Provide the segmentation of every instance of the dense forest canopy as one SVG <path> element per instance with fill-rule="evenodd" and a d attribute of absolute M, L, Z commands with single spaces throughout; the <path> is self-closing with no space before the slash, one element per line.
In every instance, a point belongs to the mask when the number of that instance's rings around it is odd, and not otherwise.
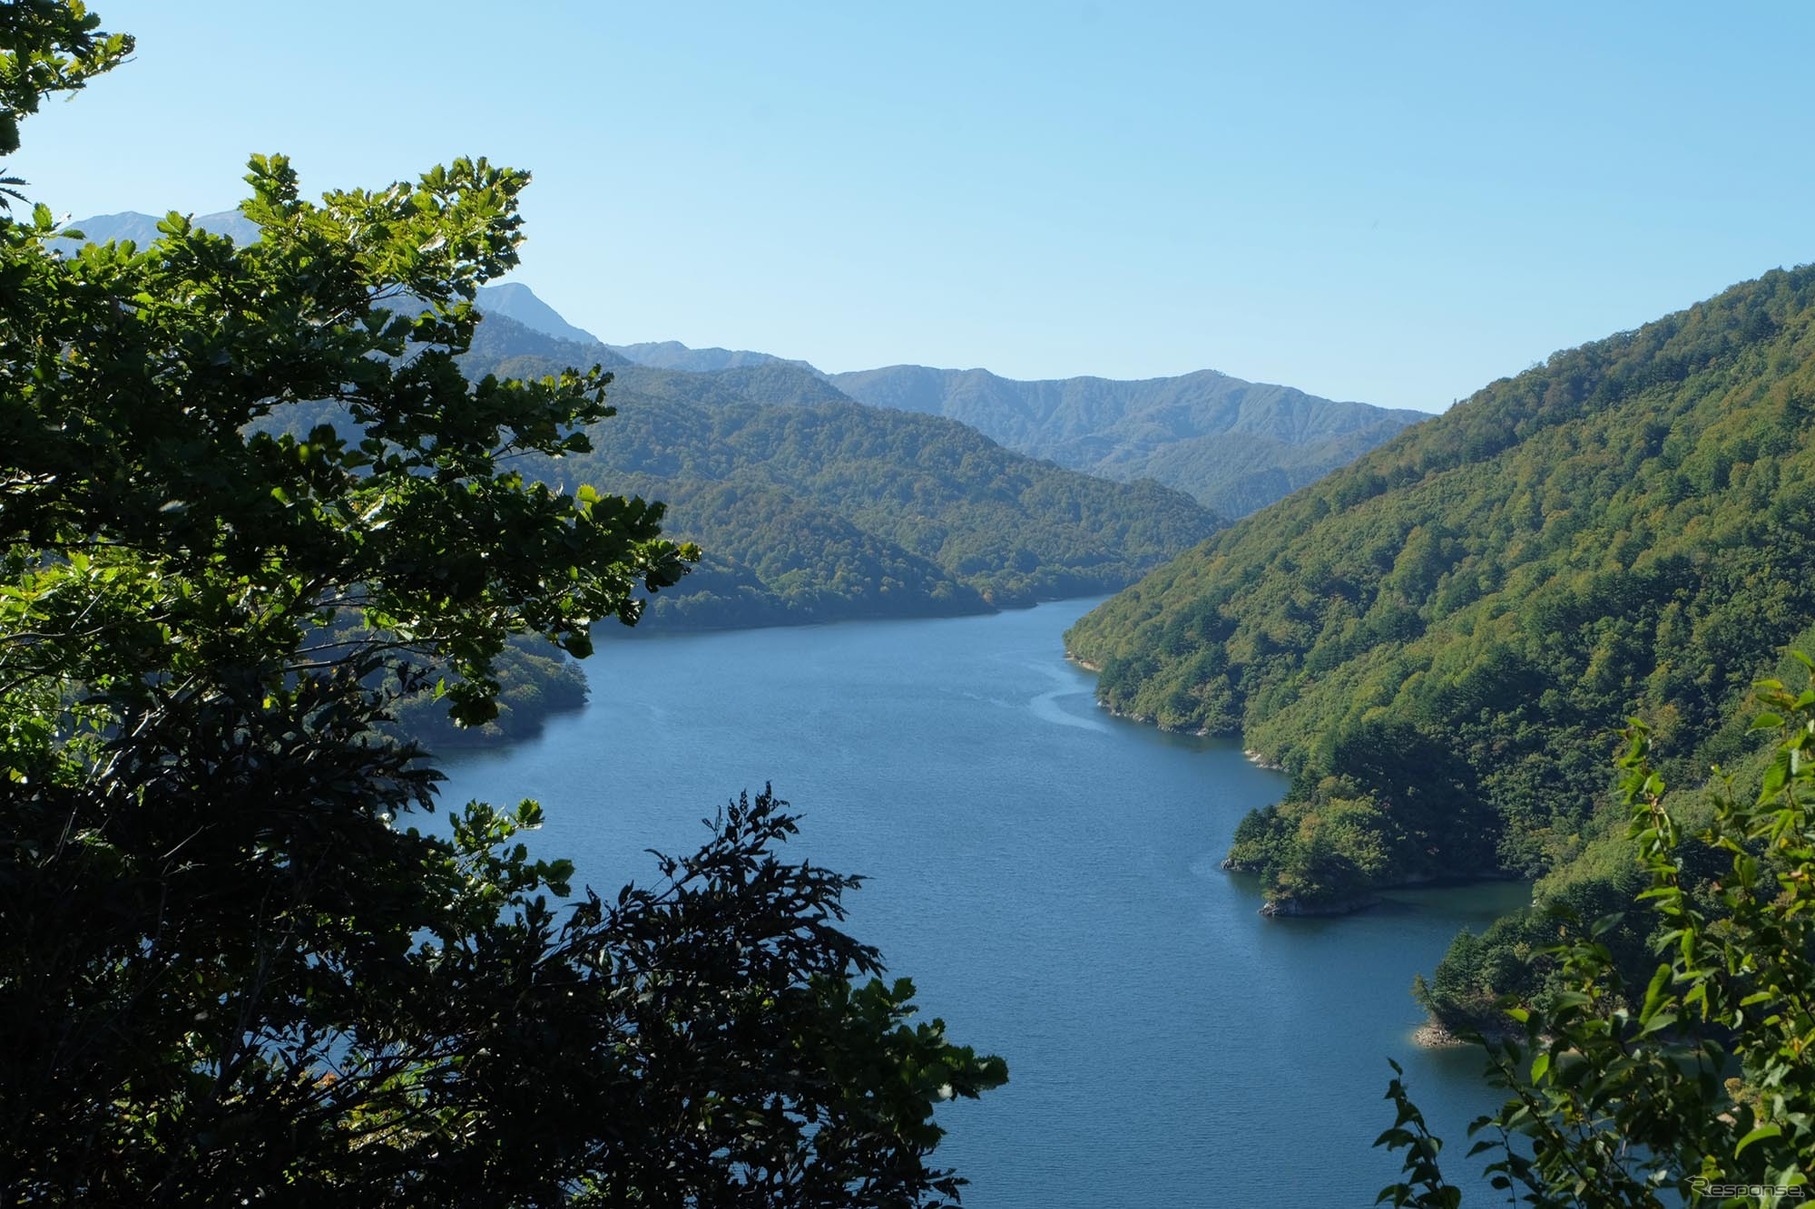
<path fill-rule="evenodd" d="M 1275 899 L 1285 907 L 1339 906 L 1378 885 L 1496 870 L 1533 874 L 1565 863 L 1597 835 L 1596 810 L 1607 789 L 1608 720 L 1636 714 L 1652 723 L 1656 756 L 1669 768 L 1699 769 L 1742 748 L 1725 711 L 1815 616 L 1815 584 L 1806 573 L 1815 552 L 1815 268 L 1775 272 L 1640 329 L 1568 351 L 1482 392 L 1296 495 L 1240 522 L 1085 617 L 1067 637 L 1072 652 L 1102 669 L 1099 694 L 1114 709 L 1170 727 L 1236 734 L 1296 777 L 1288 800 L 1245 821 L 1231 856 L 1238 865 L 1267 871 Z"/>

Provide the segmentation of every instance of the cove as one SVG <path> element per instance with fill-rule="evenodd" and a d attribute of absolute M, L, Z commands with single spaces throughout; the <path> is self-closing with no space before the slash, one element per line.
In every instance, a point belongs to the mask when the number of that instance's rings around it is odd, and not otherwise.
<path fill-rule="evenodd" d="M 1396 1176 L 1397 1162 L 1369 1144 L 1393 1119 L 1382 1096 L 1396 1057 L 1471 1203 L 1492 1203 L 1484 1182 L 1465 1178 L 1466 1122 L 1495 1103 L 1473 1051 L 1420 1051 L 1409 1038 L 1423 1017 L 1407 992 L 1414 973 L 1430 971 L 1459 926 L 1481 927 L 1522 901 L 1524 887 L 1507 885 L 1395 892 L 1377 909 L 1344 919 L 1264 919 L 1257 885 L 1218 868 L 1237 821 L 1287 788 L 1281 775 L 1250 765 L 1235 742 L 1171 735 L 1109 716 L 1094 704 L 1092 675 L 1064 661 L 1059 635 L 1097 601 L 1068 601 L 989 616 L 606 640 L 588 665 L 592 703 L 508 750 L 449 753 L 443 801 L 541 799 L 549 821 L 532 846 L 576 860 L 580 880 L 605 892 L 656 876 L 646 849 L 689 852 L 706 837 L 700 820 L 740 790 L 770 782 L 803 818 L 793 855 L 871 879 L 850 901 L 849 931 L 881 948 L 893 974 L 914 978 L 923 1010 L 945 1018 L 955 1039 L 1009 1060 L 1011 1084 L 979 1101 L 945 1106 L 939 1161 L 971 1179 L 964 1202 L 979 1209 L 1127 1206 L 1365 1206 Z"/>

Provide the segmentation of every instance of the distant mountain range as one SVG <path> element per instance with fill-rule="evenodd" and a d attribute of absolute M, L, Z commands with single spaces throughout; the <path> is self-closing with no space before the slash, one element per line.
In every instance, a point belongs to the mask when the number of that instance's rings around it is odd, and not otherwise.
<path fill-rule="evenodd" d="M 829 379 L 852 397 L 869 404 L 947 416 L 969 424 L 1007 446 L 1076 469 L 1128 482 L 1145 477 L 1185 490 L 1224 515 L 1243 516 L 1306 485 L 1429 416 L 1424 413 L 1322 399 L 1288 387 L 1252 383 L 1211 370 L 1138 382 L 1085 377 L 1048 381 L 1013 381 L 980 369 L 960 371 L 905 365 L 833 375 Z"/>
<path fill-rule="evenodd" d="M 781 358 L 771 354 L 742 350 L 729 350 L 718 347 L 695 349 L 675 341 L 665 341 L 607 346 L 632 362 L 650 367 L 698 372 L 709 372 L 775 363 L 793 366 L 821 376 L 819 371 L 806 361 Z"/>
<path fill-rule="evenodd" d="M 481 287 L 479 308 L 571 345 L 575 360 L 699 373 L 782 365 L 822 378 L 846 397 L 875 407 L 947 417 L 971 426 L 1009 449 L 1107 478 L 1130 483 L 1145 478 L 1186 491 L 1219 515 L 1241 517 L 1306 486 L 1427 417 L 1425 413 L 1323 399 L 1289 387 L 1252 383 L 1211 370 L 1132 382 L 1086 377 L 1047 381 L 1017 381 L 979 369 L 961 370 L 905 365 L 826 375 L 808 363 L 754 351 L 689 347 L 674 341 L 610 345 L 569 322 L 522 284 Z M 129 212 L 83 219 L 73 224 L 92 239 L 155 240 L 157 218 Z M 241 240 L 256 232 L 237 211 L 198 216 L 197 226 Z"/>
<path fill-rule="evenodd" d="M 66 223 L 66 229 L 81 232 L 89 242 L 102 243 L 129 240 L 141 245 L 149 244 L 160 237 L 156 227 L 163 217 L 129 211 L 115 214 L 92 216 Z M 194 217 L 195 225 L 205 230 L 241 241 L 253 237 L 257 231 L 252 223 L 236 210 Z"/>

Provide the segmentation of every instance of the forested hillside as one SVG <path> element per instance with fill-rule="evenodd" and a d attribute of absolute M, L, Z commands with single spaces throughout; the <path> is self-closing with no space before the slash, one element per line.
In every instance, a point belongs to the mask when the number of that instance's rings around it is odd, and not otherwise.
<path fill-rule="evenodd" d="M 1743 736 L 1719 723 L 1735 700 L 1815 615 L 1815 268 L 1773 273 L 1638 330 L 1552 356 L 1546 364 L 1496 384 L 1302 492 L 1240 522 L 1084 618 L 1067 637 L 1074 655 L 1102 668 L 1099 695 L 1112 708 L 1171 727 L 1235 734 L 1295 774 L 1288 800 L 1243 822 L 1231 860 L 1269 874 L 1272 899 L 1284 909 L 1340 908 L 1382 884 L 1502 870 L 1529 874 L 1560 866 L 1590 842 L 1607 785 L 1611 730 L 1633 713 L 1651 722 L 1658 756 L 1688 782 L 1744 750 Z"/>
<path fill-rule="evenodd" d="M 706 374 L 619 365 L 609 395 L 619 414 L 591 429 L 592 453 L 524 463 L 524 473 L 568 486 L 585 483 L 668 502 L 665 530 L 674 538 L 699 542 L 708 557 L 681 586 L 654 596 L 644 629 L 722 627 L 877 617 L 955 614 L 1115 590 L 1214 532 L 1221 520 L 1187 496 L 1157 484 L 1109 482 L 1015 454 L 954 420 L 863 407 L 808 370 L 775 359 Z M 483 323 L 465 367 L 470 373 L 544 374 L 589 361 L 587 348 L 555 340 L 494 315 Z"/>
<path fill-rule="evenodd" d="M 1089 377 L 1047 381 L 1016 381 L 981 370 L 948 370 L 906 365 L 831 375 L 828 379 L 850 396 L 871 405 L 946 416 L 964 422 L 1013 449 L 1120 482 L 1150 478 L 1188 492 L 1220 514 L 1239 517 L 1284 496 L 1386 440 L 1427 414 L 1324 399 L 1287 387 L 1252 383 L 1209 370 L 1168 378 L 1128 382 Z"/>

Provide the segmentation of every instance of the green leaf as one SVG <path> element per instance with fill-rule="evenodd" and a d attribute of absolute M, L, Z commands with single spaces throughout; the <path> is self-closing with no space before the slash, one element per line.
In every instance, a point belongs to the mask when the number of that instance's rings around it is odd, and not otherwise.
<path fill-rule="evenodd" d="M 1734 1153 L 1735 1159 L 1749 1147 L 1757 1142 L 1782 1136 L 1782 1130 L 1780 1126 L 1774 1123 L 1766 1123 L 1756 1127 L 1746 1134 L 1735 1146 Z"/>
<path fill-rule="evenodd" d="M 1790 752 L 1781 748 L 1775 755 L 1763 778 L 1760 793 L 1760 800 L 1768 799 L 1783 789 L 1790 776 Z"/>
<path fill-rule="evenodd" d="M 1672 968 L 1667 964 L 1659 964 L 1648 986 L 1640 1015 L 1641 1021 L 1649 1021 L 1666 1001 L 1668 991 L 1672 978 Z"/>

